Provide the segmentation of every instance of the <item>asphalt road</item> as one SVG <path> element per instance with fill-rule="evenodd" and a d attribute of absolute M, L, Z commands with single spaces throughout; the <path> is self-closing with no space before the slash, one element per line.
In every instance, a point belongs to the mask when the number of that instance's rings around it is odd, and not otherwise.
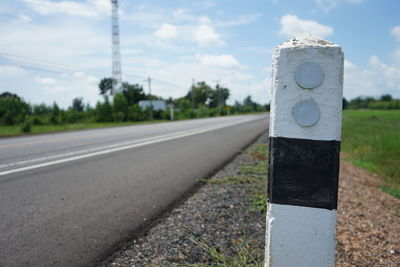
<path fill-rule="evenodd" d="M 267 129 L 267 115 L 237 116 L 155 124 L 23 137 L 0 139 L 0 266 L 82 266 L 93 265 L 133 231 L 158 215 L 192 188 L 198 179 L 208 176 L 257 136 Z"/>

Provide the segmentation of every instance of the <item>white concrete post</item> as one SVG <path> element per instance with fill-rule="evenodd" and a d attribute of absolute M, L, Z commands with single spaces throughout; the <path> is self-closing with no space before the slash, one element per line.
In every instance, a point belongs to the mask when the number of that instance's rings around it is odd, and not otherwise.
<path fill-rule="evenodd" d="M 326 267 L 335 265 L 335 244 L 336 218 L 341 130 L 343 87 L 343 53 L 340 46 L 305 33 L 278 46 L 273 57 L 272 88 L 269 134 L 270 140 L 270 159 L 267 220 L 266 253 L 266 266 L 277 267 L 305 266 L 310 267 Z"/>
<path fill-rule="evenodd" d="M 170 109 L 170 120 L 174 120 L 174 105 L 175 104 L 171 103 L 168 105 Z"/>

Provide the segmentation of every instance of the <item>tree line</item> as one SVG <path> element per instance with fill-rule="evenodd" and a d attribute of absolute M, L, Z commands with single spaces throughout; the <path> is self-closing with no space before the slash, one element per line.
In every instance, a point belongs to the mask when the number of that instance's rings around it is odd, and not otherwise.
<path fill-rule="evenodd" d="M 378 97 L 377 98 L 371 97 L 357 97 L 349 101 L 344 98 L 343 101 L 343 109 L 400 109 L 400 101 L 399 99 L 395 99 L 389 94 L 385 94 Z"/>
<path fill-rule="evenodd" d="M 60 108 L 56 102 L 50 105 L 44 104 L 31 104 L 25 101 L 18 95 L 7 92 L 0 94 L 0 125 L 21 125 L 21 130 L 28 133 L 33 125 L 45 125 L 68 124 L 83 122 L 113 122 L 144 121 L 152 119 L 161 120 L 166 120 L 170 119 L 170 114 L 169 110 L 155 110 L 150 107 L 142 108 L 138 105 L 141 100 L 163 100 L 169 105 L 173 105 L 175 110 L 174 119 L 181 119 L 208 117 L 266 111 L 269 107 L 268 105 L 262 105 L 255 102 L 248 95 L 242 102 L 236 101 L 234 105 L 227 105 L 226 102 L 230 95 L 229 89 L 218 85 L 213 87 L 204 82 L 199 82 L 193 85 L 184 96 L 176 99 L 171 98 L 165 99 L 159 96 L 146 94 L 142 85 L 123 82 L 117 92 L 113 92 L 112 78 L 103 78 L 99 84 L 99 94 L 103 96 L 103 100 L 97 102 L 94 107 L 84 103 L 84 99 L 79 97 L 73 99 L 71 104 L 67 109 Z"/>

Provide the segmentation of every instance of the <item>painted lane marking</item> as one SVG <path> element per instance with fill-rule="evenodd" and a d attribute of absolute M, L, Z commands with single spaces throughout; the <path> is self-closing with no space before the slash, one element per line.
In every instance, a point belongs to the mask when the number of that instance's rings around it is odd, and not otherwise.
<path fill-rule="evenodd" d="M 9 174 L 21 172 L 54 165 L 87 158 L 98 156 L 139 147 L 162 142 L 181 138 L 198 134 L 216 130 L 239 124 L 246 122 L 250 122 L 261 118 L 256 118 L 251 120 L 242 120 L 235 122 L 213 127 L 201 128 L 197 130 L 193 130 L 183 131 L 171 136 L 162 136 L 157 139 L 149 140 L 120 147 L 111 148 L 99 151 L 71 157 L 38 164 L 5 171 L 0 172 L 0 176 L 4 176 Z"/>
<path fill-rule="evenodd" d="M 112 133 L 97 133 L 99 134 L 92 135 L 88 134 L 90 135 L 79 136 L 69 137 L 54 139 L 45 140 L 35 141 L 30 142 L 20 143 L 5 145 L 0 146 L 0 149 L 9 148 L 20 147 L 32 145 L 48 143 L 53 143 L 63 141 L 67 141 L 85 139 L 92 138 L 95 136 L 108 136 L 114 134 Z"/>
<path fill-rule="evenodd" d="M 59 158 L 78 155 L 96 151 L 104 150 L 116 147 L 120 147 L 124 146 L 138 143 L 155 139 L 168 137 L 187 132 L 199 130 L 197 129 L 204 129 L 201 127 L 190 130 L 188 130 L 170 134 L 156 136 L 148 138 L 141 139 L 133 141 L 124 142 L 111 145 L 107 146 L 93 148 L 81 150 L 55 155 L 49 156 L 33 159 L 22 161 L 9 163 L 1 165 L 0 164 L 0 169 L 11 167 L 18 165 L 22 165 L 37 162 L 55 159 L 55 158 Z"/>
<path fill-rule="evenodd" d="M 76 136 L 68 137 L 53 139 L 49 139 L 34 141 L 22 143 L 17 143 L 4 145 L 0 145 L 0 149 L 9 148 L 21 147 L 26 146 L 34 145 L 38 144 L 53 143 L 64 141 L 81 140 L 90 138 L 91 139 L 95 136 L 111 136 L 115 134 L 116 133 L 112 132 L 106 130 L 111 130 L 113 128 L 111 127 L 109 128 L 100 129 L 108 131 L 106 132 L 102 132 L 94 134 L 90 132 L 86 133 Z M 160 125 L 153 124 L 150 126 L 158 126 Z M 120 127 L 115 127 L 118 128 L 122 128 Z M 143 125 L 139 125 L 137 126 L 141 126 Z"/>

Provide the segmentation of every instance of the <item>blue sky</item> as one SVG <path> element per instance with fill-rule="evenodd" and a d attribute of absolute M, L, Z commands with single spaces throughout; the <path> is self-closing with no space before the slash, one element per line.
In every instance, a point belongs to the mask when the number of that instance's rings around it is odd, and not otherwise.
<path fill-rule="evenodd" d="M 185 95 L 193 79 L 215 85 L 217 81 L 231 89 L 230 103 L 250 95 L 261 104 L 269 102 L 271 58 L 275 46 L 298 34 L 309 32 L 341 45 L 345 54 L 345 76 L 344 95 L 348 98 L 359 96 L 379 96 L 387 92 L 400 99 L 400 1 L 396 0 L 263 0 L 212 0 L 208 1 L 170 0 L 120 0 L 121 59 L 123 80 L 143 84 L 147 92 L 145 80 L 148 75 L 156 80 L 151 84 L 153 93 L 165 97 L 179 97 Z M 68 107 L 74 97 L 83 97 L 85 101 L 93 105 L 100 99 L 97 86 L 100 79 L 111 75 L 111 9 L 109 0 L 1 0 L 0 6 L 0 92 L 5 91 L 16 93 L 31 103 L 51 103 L 55 101 L 63 107 Z"/>

